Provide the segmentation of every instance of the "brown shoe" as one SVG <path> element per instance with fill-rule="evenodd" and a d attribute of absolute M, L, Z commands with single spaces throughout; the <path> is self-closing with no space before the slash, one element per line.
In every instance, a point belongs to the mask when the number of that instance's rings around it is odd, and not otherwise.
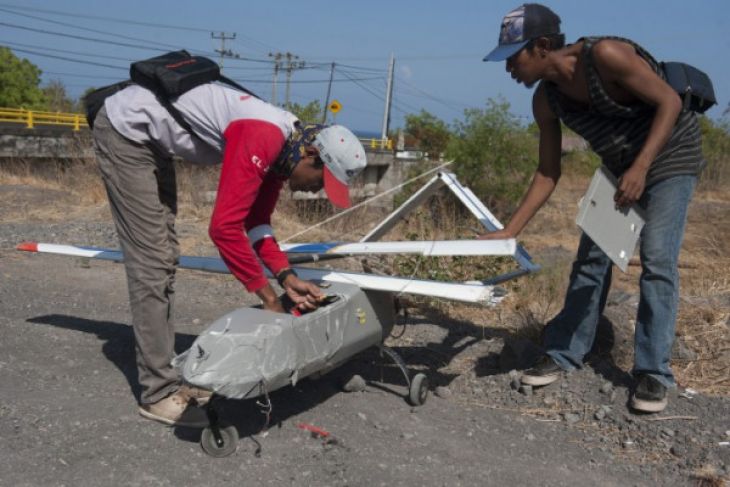
<path fill-rule="evenodd" d="M 202 406 L 206 405 L 209 401 L 213 393 L 210 391 L 193 386 L 191 385 L 185 384 L 180 387 L 179 391 L 183 394 L 187 395 L 188 398 L 193 399 L 198 406 Z"/>
<path fill-rule="evenodd" d="M 208 419 L 206 413 L 194 404 L 189 397 L 180 390 L 179 390 L 169 396 L 153 404 L 142 404 L 139 408 L 139 412 L 143 417 L 163 423 L 172 426 L 180 426 L 196 428 L 203 428 L 209 425 Z"/>

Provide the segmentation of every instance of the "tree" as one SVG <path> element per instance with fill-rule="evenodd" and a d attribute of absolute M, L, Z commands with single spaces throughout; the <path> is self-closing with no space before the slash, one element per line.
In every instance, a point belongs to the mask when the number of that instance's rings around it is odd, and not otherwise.
<path fill-rule="evenodd" d="M 488 207 L 498 210 L 510 210 L 524 192 L 537 165 L 537 138 L 521 125 L 517 117 L 509 112 L 509 104 L 503 101 L 489 100 L 485 109 L 466 109 L 464 121 L 455 122 L 455 132 L 446 150 L 446 157 L 455 160 L 453 168 L 462 183 L 471 188 L 480 199 L 486 202 Z"/>
<path fill-rule="evenodd" d="M 42 108 L 45 100 L 43 92 L 39 87 L 41 70 L 36 66 L 26 59 L 21 59 L 15 56 L 9 48 L 0 47 L 0 83 L 0 106 L 15 108 Z"/>
<path fill-rule="evenodd" d="M 301 105 L 296 103 L 290 103 L 284 108 L 291 112 L 299 118 L 303 122 L 307 124 L 312 124 L 319 123 L 321 120 L 322 107 L 317 99 L 305 105 Z"/>
<path fill-rule="evenodd" d="M 451 133 L 446 123 L 425 110 L 421 110 L 420 114 L 410 114 L 405 117 L 405 126 L 404 131 L 406 135 L 414 139 L 416 144 L 419 149 L 429 153 L 432 158 L 436 159 L 440 154 L 444 152 L 451 137 Z"/>
<path fill-rule="evenodd" d="M 65 85 L 59 80 L 52 80 L 42 89 L 46 102 L 44 109 L 55 112 L 72 112 L 76 107 L 76 103 L 68 96 Z"/>

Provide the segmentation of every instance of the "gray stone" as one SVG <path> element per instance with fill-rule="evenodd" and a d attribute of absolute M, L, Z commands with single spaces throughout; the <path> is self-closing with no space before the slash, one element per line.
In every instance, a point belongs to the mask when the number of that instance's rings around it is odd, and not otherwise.
<path fill-rule="evenodd" d="M 510 381 L 510 387 L 514 390 L 519 390 L 520 386 L 521 388 L 521 383 L 519 379 L 515 378 Z"/>
<path fill-rule="evenodd" d="M 663 434 L 669 437 L 674 437 L 676 433 L 673 429 L 669 428 L 664 428 L 661 430 L 662 434 Z"/>
<path fill-rule="evenodd" d="M 606 414 L 606 412 L 602 409 L 598 409 L 594 414 L 594 418 L 599 421 L 603 420 L 605 418 Z"/>
<path fill-rule="evenodd" d="M 599 391 L 603 394 L 610 394 L 613 390 L 613 385 L 610 381 L 605 381 L 602 385 Z"/>
<path fill-rule="evenodd" d="M 570 424 L 573 424 L 581 420 L 581 415 L 574 413 L 565 413 L 564 412 L 563 417 L 566 422 Z"/>
<path fill-rule="evenodd" d="M 526 396 L 532 396 L 533 392 L 533 387 L 529 385 L 521 385 L 518 390 L 520 393 Z"/>
<path fill-rule="evenodd" d="M 670 449 L 670 453 L 676 457 L 680 458 L 686 456 L 687 452 L 687 450 L 686 446 L 680 443 L 675 443 Z"/>
<path fill-rule="evenodd" d="M 525 438 L 529 441 L 534 441 L 536 438 L 534 434 L 530 433 L 528 434 L 527 434 Z"/>
<path fill-rule="evenodd" d="M 353 375 L 343 386 L 343 390 L 346 392 L 360 392 L 366 390 L 366 382 L 361 375 Z"/>
<path fill-rule="evenodd" d="M 434 394 L 439 397 L 445 399 L 449 398 L 452 394 L 451 390 L 447 387 L 443 386 L 437 386 L 434 391 Z"/>
<path fill-rule="evenodd" d="M 672 359 L 679 360 L 692 361 L 697 359 L 697 353 L 688 346 L 683 338 L 684 337 L 677 337 L 674 343 L 672 350 Z"/>

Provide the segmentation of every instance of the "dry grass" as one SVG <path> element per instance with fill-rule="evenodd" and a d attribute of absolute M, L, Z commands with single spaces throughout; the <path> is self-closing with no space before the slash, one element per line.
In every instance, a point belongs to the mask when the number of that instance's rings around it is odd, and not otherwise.
<path fill-rule="evenodd" d="M 697 360 L 673 364 L 678 381 L 683 385 L 714 394 L 730 395 L 730 238 L 730 193 L 718 191 L 697 192 L 690 208 L 686 234 L 680 261 L 682 294 L 676 332 L 697 355 Z M 508 333 L 537 339 L 545 323 L 559 311 L 567 284 L 571 258 L 575 253 L 579 234 L 574 221 L 578 201 L 588 185 L 589 176 L 581 173 L 564 175 L 553 197 L 521 235 L 521 241 L 532 254 L 546 256 L 537 260 L 544 267 L 539 273 L 510 281 L 502 285 L 512 292 L 500 306 L 489 308 L 442 302 L 416 301 L 425 311 L 431 311 L 479 326 L 504 329 Z M 70 215 L 90 215 L 102 219 L 109 219 L 104 190 L 93 161 L 68 166 L 50 164 L 40 171 L 38 166 L 18 161 L 1 166 L 0 185 L 20 185 L 48 190 L 55 204 L 38 205 L 36 210 L 4 208 L 3 220 L 57 221 Z M 212 207 L 212 193 L 217 188 L 218 168 L 179 165 L 177 170 L 179 201 L 178 221 L 192 227 L 194 231 L 181 238 L 182 252 L 215 252 L 207 237 L 207 226 Z M 469 238 L 477 222 L 465 218 L 447 198 L 431 203 L 396 227 L 385 239 Z M 468 261 L 455 264 L 443 259 L 402 259 L 369 257 L 365 264 L 376 272 L 385 273 L 413 269 L 415 273 L 428 271 L 452 280 L 486 277 L 504 270 L 505 262 Z M 282 241 L 331 216 L 331 208 L 325 203 L 294 201 L 285 193 L 273 217 L 273 223 Z M 386 214 L 385 210 L 366 206 L 328 224 L 297 236 L 293 241 L 346 240 L 359 238 Z M 640 266 L 631 266 L 628 273 L 615 272 L 613 288 L 637 295 Z M 364 266 L 360 260 L 348 259 L 336 265 L 358 270 Z M 478 275 L 464 275 L 475 268 Z M 507 215 L 496 215 L 506 221 Z"/>

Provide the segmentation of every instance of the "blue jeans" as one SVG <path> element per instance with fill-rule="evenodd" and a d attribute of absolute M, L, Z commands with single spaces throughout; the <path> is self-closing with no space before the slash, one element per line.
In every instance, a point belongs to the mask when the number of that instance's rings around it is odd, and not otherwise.
<path fill-rule="evenodd" d="M 645 210 L 646 222 L 640 237 L 640 252 L 642 268 L 640 279 L 640 297 L 635 330 L 633 374 L 649 374 L 668 387 L 676 386 L 670 365 L 679 292 L 678 257 L 684 232 L 687 210 L 697 180 L 696 176 L 676 176 L 658 182 L 646 188 L 638 204 Z M 563 310 L 547 325 L 545 336 L 546 352 L 566 371 L 580 366 L 593 344 L 599 319 L 604 309 L 611 282 L 612 261 L 587 235 L 583 234 L 572 270 Z"/>

